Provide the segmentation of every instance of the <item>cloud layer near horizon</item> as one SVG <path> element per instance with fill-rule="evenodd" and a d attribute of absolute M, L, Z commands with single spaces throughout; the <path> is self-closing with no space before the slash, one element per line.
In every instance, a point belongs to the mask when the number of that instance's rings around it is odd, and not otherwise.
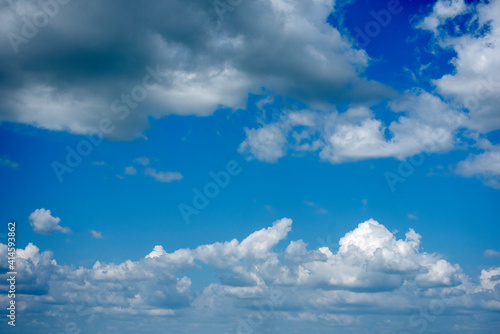
<path fill-rule="evenodd" d="M 422 252 L 420 245 L 421 236 L 410 228 L 403 239 L 399 239 L 382 225 L 371 219 L 362 223 L 339 240 L 338 250 L 325 247 L 310 250 L 302 240 L 290 241 L 282 251 L 275 252 L 274 247 L 285 240 L 292 227 L 292 220 L 285 218 L 274 222 L 273 226 L 256 231 L 240 242 L 236 239 L 168 253 L 158 244 L 149 255 L 137 261 L 128 260 L 118 264 L 96 262 L 92 268 L 75 268 L 58 264 L 50 251 L 42 251 L 31 243 L 17 253 L 19 303 L 27 333 L 40 328 L 62 329 L 70 322 L 84 331 L 90 330 L 106 319 L 103 329 L 117 325 L 122 332 L 160 324 L 177 326 L 178 322 L 187 322 L 191 326 L 188 331 L 194 331 L 198 324 L 203 324 L 205 332 L 212 332 L 216 329 L 231 332 L 245 333 L 243 328 L 266 332 L 271 324 L 265 322 L 257 325 L 246 318 L 258 311 L 262 318 L 284 322 L 282 333 L 291 321 L 303 324 L 329 325 L 342 333 L 347 328 L 362 328 L 370 323 L 393 318 L 399 321 L 386 324 L 386 329 L 401 330 L 408 327 L 421 328 L 417 324 L 408 323 L 408 317 L 421 307 L 433 310 L 435 317 L 444 312 L 461 326 L 467 324 L 479 310 L 489 322 L 484 324 L 485 328 L 494 324 L 494 313 L 500 311 L 500 268 L 483 269 L 478 280 L 470 279 L 458 265 L 450 263 L 437 254 Z M 215 269 L 219 279 L 204 287 L 202 291 L 192 291 L 192 280 L 186 274 L 202 265 Z M 117 323 L 134 318 L 134 325 L 127 328 Z M 7 246 L 0 243 L 0 256 L 6 256 Z M 8 299 L 3 294 L 0 298 L 3 304 Z M 436 320 L 435 326 L 447 326 Z M 1 274 L 3 283 L 6 275 Z"/>

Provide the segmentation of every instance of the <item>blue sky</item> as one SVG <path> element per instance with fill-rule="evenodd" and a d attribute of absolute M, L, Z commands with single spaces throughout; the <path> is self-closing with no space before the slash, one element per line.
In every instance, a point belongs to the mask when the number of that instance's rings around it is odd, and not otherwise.
<path fill-rule="evenodd" d="M 355 333 L 369 329 L 375 333 L 433 330 L 444 333 L 485 333 L 498 329 L 500 305 L 499 191 L 500 187 L 500 52 L 496 41 L 500 36 L 500 1 L 316 1 L 243 1 L 220 7 L 200 1 L 121 6 L 118 2 L 56 3 L 54 12 L 31 1 L 19 0 L 1 6 L 2 25 L 0 85 L 0 146 L 1 221 L 17 221 L 19 289 L 17 329 L 3 323 L 6 332 L 162 332 L 166 325 L 172 333 L 290 333 L 297 331 Z M 44 12 L 48 21 L 32 36 L 26 36 L 22 18 L 35 18 Z M 414 315 L 419 306 L 428 309 L 435 319 Z M 197 191 L 207 197 L 202 207 L 196 207 Z M 224 187 L 216 185 L 212 173 L 222 175 Z M 0 275 L 5 283 L 6 264 L 1 265 Z M 5 233 L 0 252 L 7 254 Z M 359 30 L 370 42 L 360 44 Z M 7 305 L 9 299 L 3 293 L 0 303 Z"/>

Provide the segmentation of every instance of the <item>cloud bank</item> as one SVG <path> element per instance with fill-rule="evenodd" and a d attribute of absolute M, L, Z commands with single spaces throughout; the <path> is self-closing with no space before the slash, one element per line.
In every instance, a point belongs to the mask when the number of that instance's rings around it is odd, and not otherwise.
<path fill-rule="evenodd" d="M 292 219 L 283 218 L 271 226 L 252 233 L 242 241 L 234 240 L 198 246 L 193 249 L 180 249 L 168 254 L 160 244 L 142 259 L 117 264 L 96 262 L 91 268 L 75 268 L 57 263 L 50 251 L 41 251 L 32 243 L 18 251 L 19 292 L 23 296 L 19 301 L 25 333 L 36 332 L 42 329 L 60 330 L 69 324 L 85 332 L 100 329 L 131 333 L 140 328 L 148 332 L 159 332 L 166 325 L 174 331 L 199 332 L 207 333 L 217 331 L 238 333 L 275 331 L 285 333 L 294 327 L 324 332 L 334 330 L 341 333 L 370 328 L 375 333 L 386 331 L 418 330 L 424 326 L 423 317 L 418 315 L 419 308 L 431 312 L 433 321 L 425 320 L 425 326 L 449 331 L 456 326 L 467 326 L 473 323 L 478 333 L 494 329 L 499 319 L 494 317 L 500 310 L 500 268 L 483 269 L 478 279 L 472 279 L 456 264 L 451 264 L 440 255 L 421 251 L 421 236 L 411 228 L 401 239 L 373 219 L 364 222 L 340 238 L 337 249 L 322 247 L 310 249 L 302 240 L 285 241 L 292 227 Z M 211 267 L 217 274 L 217 279 L 198 291 L 193 290 L 189 272 L 199 270 L 200 265 Z M 0 243 L 0 256 L 6 256 L 7 246 Z M 286 243 L 279 253 L 274 250 L 279 243 Z M 475 321 L 478 316 L 485 320 L 479 324 Z M 4 294 L 0 299 L 4 303 L 8 300 Z"/>

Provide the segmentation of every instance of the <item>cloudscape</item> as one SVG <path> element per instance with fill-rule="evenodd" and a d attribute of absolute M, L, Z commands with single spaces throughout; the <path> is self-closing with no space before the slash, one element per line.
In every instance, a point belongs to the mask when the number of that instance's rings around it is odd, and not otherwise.
<path fill-rule="evenodd" d="M 381 1 L 341 0 L 185 0 L 136 2 L 64 0 L 0 0 L 0 185 L 0 296 L 2 333 L 424 333 L 497 333 L 500 326 L 500 0 L 388 0 Z"/>

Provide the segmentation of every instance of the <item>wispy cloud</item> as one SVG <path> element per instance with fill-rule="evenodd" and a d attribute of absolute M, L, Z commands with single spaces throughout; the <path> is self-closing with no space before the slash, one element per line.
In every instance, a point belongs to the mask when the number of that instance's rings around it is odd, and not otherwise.
<path fill-rule="evenodd" d="M 492 249 L 488 249 L 484 251 L 484 256 L 487 257 L 500 257 L 500 252 Z"/>
<path fill-rule="evenodd" d="M 19 165 L 18 163 L 11 160 L 5 157 L 0 157 L 0 166 L 3 166 L 9 168 L 16 169 L 20 166 Z"/>
<path fill-rule="evenodd" d="M 90 230 L 90 232 L 93 238 L 99 239 L 103 239 L 104 238 L 102 234 L 103 233 L 94 230 Z"/>
<path fill-rule="evenodd" d="M 150 176 L 154 178 L 156 181 L 161 182 L 165 182 L 167 183 L 179 180 L 180 180 L 184 177 L 178 172 L 162 171 L 158 171 L 155 169 L 151 168 L 147 168 L 145 172 L 145 174 Z"/>
<path fill-rule="evenodd" d="M 134 162 L 141 165 L 146 166 L 150 164 L 150 159 L 146 157 L 141 157 L 134 159 L 133 163 Z"/>

